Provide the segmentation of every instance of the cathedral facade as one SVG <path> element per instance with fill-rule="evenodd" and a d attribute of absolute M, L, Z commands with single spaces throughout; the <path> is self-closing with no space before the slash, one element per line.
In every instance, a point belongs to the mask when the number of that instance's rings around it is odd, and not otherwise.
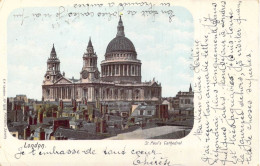
<path fill-rule="evenodd" d="M 161 100 L 161 84 L 154 80 L 147 82 L 142 82 L 141 79 L 141 61 L 137 57 L 137 53 L 133 44 L 127 37 L 125 37 L 123 22 L 122 23 L 121 15 L 118 24 L 116 37 L 110 41 L 106 49 L 105 58 L 101 63 L 101 73 L 97 66 L 97 56 L 94 50 L 94 48 L 90 39 L 85 53 L 83 55 L 83 65 L 79 79 L 70 78 L 66 78 L 65 75 L 60 72 L 60 62 L 57 57 L 54 45 L 51 51 L 50 56 L 47 61 L 47 68 L 42 87 L 42 97 L 44 101 L 60 101 L 58 100 L 68 101 L 75 100 L 79 102 L 82 101 L 95 102 L 98 100 L 102 102 L 124 101 L 135 102 L 157 102 Z"/>

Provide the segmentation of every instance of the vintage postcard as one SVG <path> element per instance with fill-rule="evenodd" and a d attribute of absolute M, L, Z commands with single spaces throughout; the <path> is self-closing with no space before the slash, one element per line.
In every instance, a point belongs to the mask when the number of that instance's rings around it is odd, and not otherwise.
<path fill-rule="evenodd" d="M 145 166 L 164 165 L 168 166 L 213 165 L 246 165 L 255 166 L 259 165 L 259 96 L 258 92 L 259 82 L 259 0 L 207 1 L 151 1 L 107 1 L 32 1 L 0 0 L 1 35 L 0 110 L 0 165 L 130 165 Z"/>

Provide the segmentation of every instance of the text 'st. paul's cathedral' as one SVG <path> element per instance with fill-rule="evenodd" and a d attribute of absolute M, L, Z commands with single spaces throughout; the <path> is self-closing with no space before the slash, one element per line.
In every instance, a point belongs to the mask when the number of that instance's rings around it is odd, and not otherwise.
<path fill-rule="evenodd" d="M 115 38 L 111 40 L 106 49 L 105 58 L 101 63 L 101 74 L 97 66 L 97 56 L 94 50 L 94 48 L 90 39 L 85 53 L 83 55 L 83 66 L 80 75 L 80 79 L 66 78 L 65 75 L 60 72 L 60 62 L 57 57 L 54 44 L 50 56 L 47 62 L 47 68 L 42 87 L 43 101 L 60 101 L 58 100 L 69 101 L 73 100 L 82 101 L 86 100 L 90 102 L 100 101 L 109 102 L 117 101 L 152 102 L 158 102 L 161 98 L 161 85 L 154 80 L 147 82 L 141 82 L 141 61 L 137 59 L 137 53 L 133 44 L 125 35 L 123 23 L 120 16 L 117 28 L 117 33 Z"/>

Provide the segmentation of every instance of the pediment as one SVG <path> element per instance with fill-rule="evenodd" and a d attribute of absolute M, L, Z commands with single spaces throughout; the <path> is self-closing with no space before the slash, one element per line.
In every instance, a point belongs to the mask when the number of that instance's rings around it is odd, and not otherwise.
<path fill-rule="evenodd" d="M 64 77 L 62 77 L 53 84 L 71 84 L 72 82 L 66 78 Z"/>
<path fill-rule="evenodd" d="M 155 82 L 154 82 L 150 85 L 153 87 L 158 87 L 159 85 Z"/>

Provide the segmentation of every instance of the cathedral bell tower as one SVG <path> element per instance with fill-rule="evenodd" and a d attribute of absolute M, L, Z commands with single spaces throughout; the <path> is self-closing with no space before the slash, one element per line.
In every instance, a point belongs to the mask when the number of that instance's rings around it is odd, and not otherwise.
<path fill-rule="evenodd" d="M 95 52 L 92 44 L 91 39 L 89 39 L 88 45 L 86 51 L 87 51 L 83 56 L 83 67 L 81 73 L 80 71 L 80 76 L 81 82 L 99 82 L 100 74 L 97 67 L 97 56 Z"/>
<path fill-rule="evenodd" d="M 61 73 L 60 72 L 60 61 L 57 57 L 57 55 L 55 50 L 54 43 L 51 51 L 50 56 L 47 61 L 47 70 L 45 75 L 44 76 L 44 84 L 51 84 L 58 80 L 58 79 L 62 77 Z"/>

